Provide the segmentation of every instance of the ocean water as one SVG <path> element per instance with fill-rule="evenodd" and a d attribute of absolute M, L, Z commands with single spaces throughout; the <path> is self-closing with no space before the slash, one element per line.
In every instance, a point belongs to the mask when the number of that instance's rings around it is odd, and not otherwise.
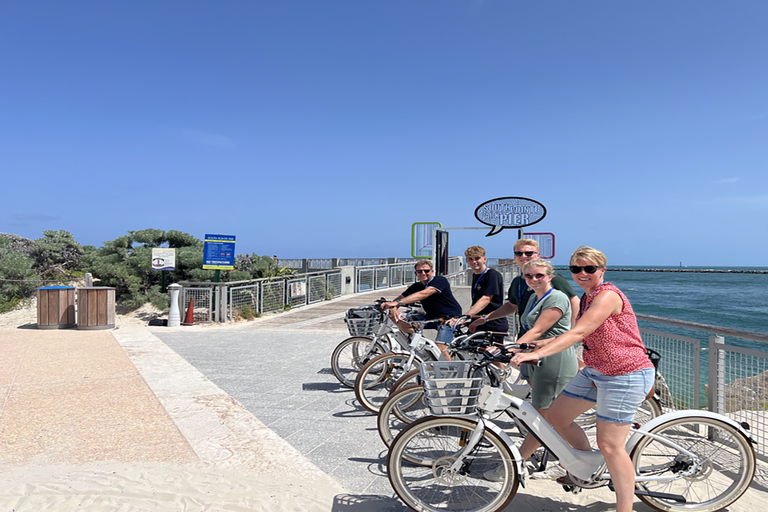
<path fill-rule="evenodd" d="M 611 271 L 610 266 L 604 279 L 614 284 L 628 297 L 636 313 L 688 321 L 759 333 L 768 335 L 768 274 L 674 272 Z M 640 321 L 641 327 L 690 336 L 707 339 L 709 333 L 680 329 L 671 326 Z M 746 340 L 733 339 L 734 344 L 760 350 L 768 351 L 768 343 Z M 709 267 L 718 270 L 768 270 L 768 267 Z M 584 291 L 573 282 L 570 272 L 559 271 L 580 295 Z"/>
<path fill-rule="evenodd" d="M 768 274 L 672 272 L 615 271 L 607 270 L 605 279 L 618 287 L 627 297 L 636 313 L 687 321 L 768 335 Z M 708 381 L 708 340 L 712 333 L 708 331 L 690 329 L 639 320 L 639 327 L 701 340 L 701 407 L 706 407 L 706 394 L 704 386 Z M 725 336 L 725 344 L 757 350 L 768 353 L 768 343 L 729 336 Z M 765 371 L 763 364 L 755 360 L 738 368 L 743 375 L 756 375 Z M 574 283 L 569 272 L 558 270 L 572 285 L 575 291 L 580 295 L 584 291 Z M 716 270 L 768 270 L 768 267 L 744 267 Z M 665 375 L 669 381 L 681 378 L 673 373 Z M 662 369 L 665 356 L 662 352 Z"/>

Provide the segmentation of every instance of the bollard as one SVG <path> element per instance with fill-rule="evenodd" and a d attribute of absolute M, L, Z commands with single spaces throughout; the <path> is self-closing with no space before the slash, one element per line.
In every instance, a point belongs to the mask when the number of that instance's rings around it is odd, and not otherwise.
<path fill-rule="evenodd" d="M 175 283 L 167 287 L 170 291 L 170 309 L 168 323 L 168 327 L 173 327 L 180 326 L 181 318 L 180 319 L 179 298 L 179 294 L 183 286 Z"/>

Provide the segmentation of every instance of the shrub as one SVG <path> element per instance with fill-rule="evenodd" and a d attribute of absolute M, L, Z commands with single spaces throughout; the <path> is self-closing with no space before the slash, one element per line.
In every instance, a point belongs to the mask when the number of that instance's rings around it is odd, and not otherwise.
<path fill-rule="evenodd" d="M 11 247 L 11 241 L 6 238 L 0 238 L 0 312 L 10 311 L 19 305 L 22 300 L 32 295 L 36 289 L 42 282 L 35 272 L 34 267 L 34 260 Z"/>

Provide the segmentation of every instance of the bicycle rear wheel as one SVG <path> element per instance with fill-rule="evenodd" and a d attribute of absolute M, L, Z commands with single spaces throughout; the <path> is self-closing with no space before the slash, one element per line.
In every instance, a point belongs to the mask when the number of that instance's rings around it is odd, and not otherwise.
<path fill-rule="evenodd" d="M 713 512 L 721 510 L 736 501 L 750 487 L 756 468 L 755 452 L 750 442 L 737 428 L 724 421 L 713 418 L 691 415 L 687 417 L 671 419 L 653 428 L 650 432 L 661 436 L 696 454 L 698 461 L 651 437 L 643 437 L 632 451 L 631 456 L 637 476 L 680 477 L 674 480 L 638 482 L 635 487 L 639 490 L 681 496 L 685 499 L 684 503 L 667 497 L 638 495 L 639 499 L 656 510 L 667 512 L 693 511 L 698 512 Z"/>
<path fill-rule="evenodd" d="M 372 412 L 377 413 L 384 402 L 388 397 L 397 380 L 410 370 L 418 368 L 421 361 L 417 356 L 410 362 L 411 354 L 388 353 L 375 357 L 360 371 L 355 381 L 354 389 L 357 400 L 364 408 Z"/>
<path fill-rule="evenodd" d="M 334 375 L 339 381 L 343 385 L 350 388 L 354 388 L 354 383 L 358 373 L 373 357 L 380 355 L 389 351 L 383 343 L 378 341 L 371 347 L 372 338 L 364 337 L 351 337 L 342 341 L 334 350 L 331 357 L 331 368 Z"/>
<path fill-rule="evenodd" d="M 509 447 L 496 433 L 486 429 L 480 443 L 463 461 L 459 470 L 451 470 L 451 466 L 457 459 L 457 455 L 476 426 L 473 420 L 455 417 L 427 417 L 413 423 L 398 435 L 390 448 L 387 467 L 389 480 L 397 495 L 411 508 L 422 511 L 493 512 L 505 509 L 516 493 L 519 482 L 516 465 Z M 406 454 L 418 457 L 425 465 L 418 466 L 407 462 Z"/>

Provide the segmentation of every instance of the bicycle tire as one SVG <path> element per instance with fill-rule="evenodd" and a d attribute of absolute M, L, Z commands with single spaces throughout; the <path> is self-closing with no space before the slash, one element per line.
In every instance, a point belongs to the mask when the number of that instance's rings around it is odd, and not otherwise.
<path fill-rule="evenodd" d="M 362 407 L 371 412 L 378 413 L 381 406 L 389 395 L 391 390 L 399 378 L 410 370 L 417 368 L 421 361 L 418 356 L 414 356 L 413 360 L 409 365 L 410 354 L 388 353 L 373 358 L 358 374 L 354 386 L 356 398 Z"/>
<path fill-rule="evenodd" d="M 654 509 L 665 512 L 714 512 L 726 508 L 738 499 L 750 487 L 756 468 L 756 459 L 753 446 L 744 434 L 729 423 L 715 418 L 692 415 L 685 417 L 671 419 L 652 428 L 650 432 L 672 440 L 684 448 L 697 454 L 701 461 L 701 467 L 693 474 L 668 482 L 638 482 L 635 489 L 683 496 L 687 502 L 683 503 L 664 497 L 638 495 L 639 499 Z M 637 475 L 662 475 L 677 474 L 695 468 L 688 457 L 648 436 L 642 438 L 632 450 L 631 457 Z"/>
<path fill-rule="evenodd" d="M 334 375 L 341 384 L 350 388 L 354 387 L 355 378 L 361 369 L 367 364 L 369 360 L 378 355 L 389 352 L 379 340 L 374 346 L 373 354 L 363 354 L 365 353 L 373 338 L 365 337 L 349 337 L 338 344 L 335 348 L 331 356 L 331 368 Z"/>
<path fill-rule="evenodd" d="M 378 431 L 382 440 L 387 447 L 391 446 L 397 434 L 409 425 L 421 418 L 432 414 L 425 398 L 423 386 L 418 384 L 402 387 L 390 395 L 379 410 L 377 422 Z"/>
<path fill-rule="evenodd" d="M 476 422 L 470 419 L 455 417 L 437 417 L 432 416 L 418 420 L 402 431 L 395 439 L 390 448 L 387 466 L 389 480 L 396 493 L 404 503 L 415 510 L 433 512 L 495 512 L 504 509 L 515 496 L 519 483 L 517 469 L 512 452 L 501 437 L 492 430 L 485 430 L 482 440 L 467 458 L 459 471 L 451 472 L 449 469 L 468 434 L 474 430 Z M 425 453 L 431 464 L 418 466 L 410 463 L 403 455 L 409 452 L 411 456 L 418 453 Z M 501 480 L 496 482 L 489 480 L 485 473 L 501 468 Z"/>
<path fill-rule="evenodd" d="M 390 392 L 390 396 L 405 387 L 417 384 L 422 385 L 420 373 L 420 369 L 417 368 L 406 373 L 398 379 L 392 388 Z"/>

